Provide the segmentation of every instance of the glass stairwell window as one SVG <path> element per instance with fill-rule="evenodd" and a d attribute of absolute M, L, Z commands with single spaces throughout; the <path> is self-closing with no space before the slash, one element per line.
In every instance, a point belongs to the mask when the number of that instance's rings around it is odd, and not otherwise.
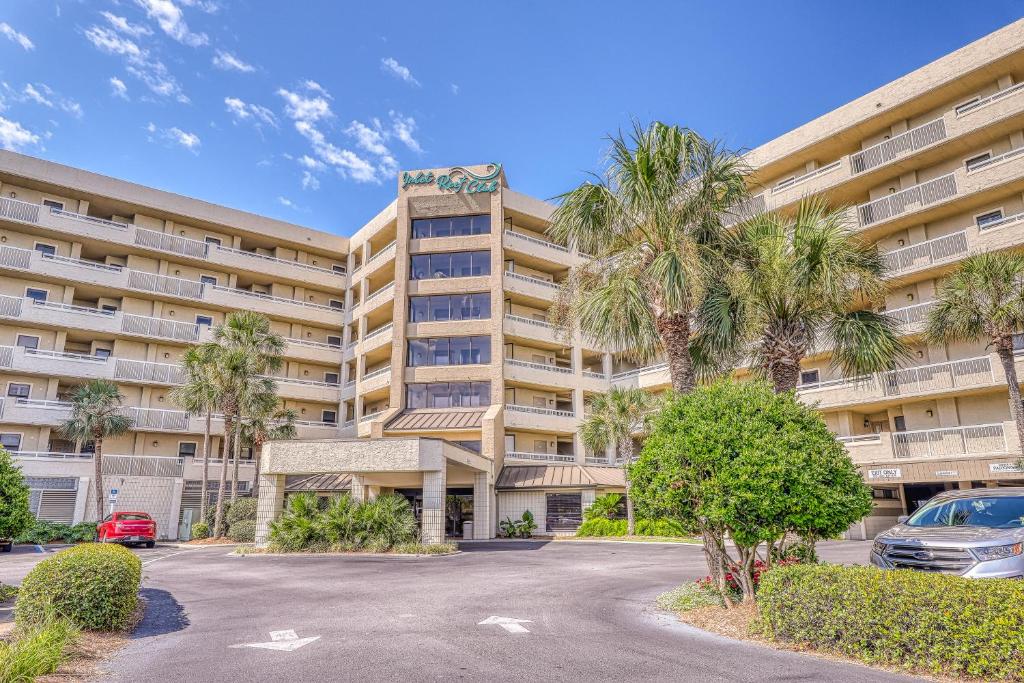
<path fill-rule="evenodd" d="M 976 217 L 976 224 L 981 231 L 994 226 L 1002 222 L 1004 218 L 1002 210 L 992 210 L 994 211 L 987 212 Z"/>

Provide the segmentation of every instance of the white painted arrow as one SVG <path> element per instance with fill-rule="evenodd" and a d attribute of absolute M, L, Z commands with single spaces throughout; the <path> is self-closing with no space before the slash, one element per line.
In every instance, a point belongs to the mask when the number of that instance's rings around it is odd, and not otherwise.
<path fill-rule="evenodd" d="M 526 623 L 532 623 L 531 620 L 520 619 L 508 617 L 495 616 L 491 616 L 486 619 L 478 623 L 478 625 L 499 625 L 506 631 L 511 634 L 520 634 L 529 633 L 529 630 L 519 624 Z"/>
<path fill-rule="evenodd" d="M 230 646 L 232 648 L 241 648 L 246 647 L 291 652 L 319 639 L 319 636 L 299 638 L 294 630 L 273 631 L 270 632 L 271 642 L 253 643 L 238 644 Z"/>

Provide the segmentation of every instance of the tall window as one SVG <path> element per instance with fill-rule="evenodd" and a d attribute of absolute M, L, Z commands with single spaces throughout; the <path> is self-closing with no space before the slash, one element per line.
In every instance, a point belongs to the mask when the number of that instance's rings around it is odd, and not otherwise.
<path fill-rule="evenodd" d="M 410 276 L 412 280 L 482 276 L 490 275 L 490 253 L 487 249 L 482 251 L 439 253 L 414 255 L 411 260 L 411 269 Z"/>
<path fill-rule="evenodd" d="M 490 292 L 469 294 L 429 296 L 418 296 L 410 297 L 410 322 L 419 322 L 486 319 L 490 319 Z"/>
<path fill-rule="evenodd" d="M 412 367 L 428 366 L 485 364 L 490 362 L 491 356 L 490 350 L 491 346 L 489 336 L 473 336 L 468 337 L 434 338 L 412 339 L 408 340 L 408 365 Z"/>
<path fill-rule="evenodd" d="M 436 237 L 465 236 L 483 234 L 489 234 L 491 230 L 490 214 L 463 216 L 417 219 L 412 220 L 412 235 L 413 239 Z"/>
<path fill-rule="evenodd" d="M 473 407 L 486 406 L 490 404 L 490 382 L 452 382 L 448 383 L 407 384 L 406 406 L 410 409 L 428 408 Z"/>

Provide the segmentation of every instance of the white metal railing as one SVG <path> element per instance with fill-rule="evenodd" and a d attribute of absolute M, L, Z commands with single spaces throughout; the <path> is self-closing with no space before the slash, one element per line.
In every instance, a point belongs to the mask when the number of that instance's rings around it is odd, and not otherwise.
<path fill-rule="evenodd" d="M 298 426 L 321 427 L 336 427 L 338 426 L 337 422 L 316 421 L 302 420 L 297 420 L 293 423 Z"/>
<path fill-rule="evenodd" d="M 537 407 L 512 404 L 505 404 L 505 408 L 512 411 L 560 417 L 575 418 L 575 413 L 571 411 L 567 411 Z"/>
<path fill-rule="evenodd" d="M 367 333 L 364 337 L 362 341 L 365 342 L 373 338 L 384 334 L 389 331 L 393 330 L 393 323 L 388 323 Z"/>
<path fill-rule="evenodd" d="M 326 268 L 319 266 L 262 254 L 255 252 L 232 248 L 219 245 L 213 245 L 217 251 L 225 252 L 244 256 L 270 262 L 283 264 L 321 273 L 343 277 L 345 273 Z"/>
<path fill-rule="evenodd" d="M 585 461 L 587 465 L 607 465 L 611 464 L 610 459 L 606 456 L 586 456 Z"/>
<path fill-rule="evenodd" d="M 179 411 L 128 406 L 122 409 L 122 414 L 132 419 L 136 430 L 155 429 L 173 431 L 187 431 L 189 420 L 188 413 L 184 411 Z"/>
<path fill-rule="evenodd" d="M 727 211 L 722 221 L 723 225 L 728 226 L 745 219 L 751 216 L 765 211 L 767 205 L 765 193 L 761 193 L 736 204 Z"/>
<path fill-rule="evenodd" d="M 0 198 L 0 217 L 28 223 L 38 223 L 40 206 L 41 205 L 28 203 L 13 199 L 7 198 Z"/>
<path fill-rule="evenodd" d="M 573 374 L 572 368 L 566 368 L 552 364 L 524 361 L 516 359 L 506 358 L 505 363 L 512 366 L 528 368 L 565 374 Z"/>
<path fill-rule="evenodd" d="M 162 456 L 130 455 L 111 455 L 102 455 L 101 461 L 103 474 L 121 476 L 146 476 L 169 477 L 181 477 L 184 469 L 184 462 L 182 458 Z"/>
<path fill-rule="evenodd" d="M 1008 449 L 1003 423 L 989 424 L 900 432 L 893 432 L 893 441 L 894 453 L 897 458 L 936 457 L 1006 453 Z"/>
<path fill-rule="evenodd" d="M 20 317 L 22 314 L 22 304 L 24 299 L 21 297 L 16 297 L 0 295 L 0 316 L 7 317 Z"/>
<path fill-rule="evenodd" d="M 389 290 L 393 291 L 394 285 L 393 281 L 369 294 L 362 303 L 367 304 L 371 301 L 379 297 L 385 293 Z"/>
<path fill-rule="evenodd" d="M 178 297 L 193 299 L 199 299 L 203 298 L 205 286 L 203 282 L 134 270 L 128 270 L 128 277 L 127 286 L 132 289 L 165 294 Z"/>
<path fill-rule="evenodd" d="M 97 364 L 106 364 L 109 358 L 96 356 L 89 354 L 75 353 L 52 350 L 25 348 L 25 354 L 28 355 L 64 360 Z"/>
<path fill-rule="evenodd" d="M 556 289 L 560 286 L 557 283 L 539 278 L 525 275 L 505 270 L 505 276 L 513 279 L 546 287 Z"/>
<path fill-rule="evenodd" d="M 353 420 L 348 420 L 343 423 L 343 428 L 348 428 L 354 426 L 356 423 L 356 419 L 351 419 Z"/>
<path fill-rule="evenodd" d="M 186 380 L 186 373 L 180 365 L 160 363 L 129 359 L 116 358 L 114 368 L 114 378 L 129 381 L 151 382 L 160 384 L 179 385 L 184 384 Z"/>
<path fill-rule="evenodd" d="M 794 177 L 784 180 L 776 185 L 771 190 L 772 194 L 783 191 L 812 179 L 830 172 L 838 168 L 843 164 L 841 159 L 799 176 Z"/>
<path fill-rule="evenodd" d="M 291 299 L 275 296 L 268 294 L 218 285 L 211 285 L 211 289 L 269 301 L 306 307 L 343 313 L 345 309 L 327 305 L 314 303 L 296 299 Z"/>
<path fill-rule="evenodd" d="M 394 240 L 389 243 L 378 250 L 367 259 L 366 264 L 368 265 L 384 255 L 389 249 L 396 246 L 397 242 L 398 241 Z"/>
<path fill-rule="evenodd" d="M 886 265 L 891 273 L 896 274 L 950 259 L 967 253 L 969 247 L 966 230 L 964 230 L 891 251 L 883 254 Z"/>
<path fill-rule="evenodd" d="M 507 229 L 503 233 L 525 241 L 565 253 L 569 253 L 569 249 L 566 247 L 553 242 Z"/>
<path fill-rule="evenodd" d="M 0 246 L 0 265 L 24 270 L 30 268 L 32 250 L 25 249 L 3 245 L 5 246 Z"/>
<path fill-rule="evenodd" d="M 0 367 L 9 368 L 13 366 L 13 358 L 15 347 L 11 346 L 0 346 Z"/>
<path fill-rule="evenodd" d="M 611 376 L 612 381 L 629 378 L 633 376 L 655 372 L 668 368 L 668 363 L 666 362 L 656 364 L 614 374 Z"/>
<path fill-rule="evenodd" d="M 93 453 L 87 453 L 46 452 L 23 451 L 12 451 L 11 453 L 15 458 L 26 459 L 70 460 L 93 460 Z"/>
<path fill-rule="evenodd" d="M 167 320 L 160 318 L 130 314 L 124 314 L 121 327 L 123 332 L 137 335 L 167 338 L 186 341 L 197 341 L 200 334 L 200 326 L 194 323 Z"/>
<path fill-rule="evenodd" d="M 607 375 L 603 372 L 598 372 L 587 370 L 582 370 L 582 376 L 587 378 L 604 380 L 608 379 Z"/>
<path fill-rule="evenodd" d="M 53 207 L 49 210 L 52 215 L 82 222 L 86 222 L 113 228 L 120 230 L 126 230 L 129 226 L 129 224 L 67 211 Z"/>
<path fill-rule="evenodd" d="M 847 436 L 837 436 L 836 439 L 841 443 L 846 444 L 877 443 L 881 442 L 881 434 L 875 433 L 870 434 Z"/>
<path fill-rule="evenodd" d="M 982 98 L 975 102 L 969 103 L 956 108 L 956 115 L 959 117 L 973 112 L 985 106 L 1024 89 L 1024 82 L 1013 85 L 1003 90 L 997 92 L 989 96 Z"/>
<path fill-rule="evenodd" d="M 881 384 L 886 395 L 895 395 L 953 388 L 966 385 L 989 384 L 996 382 L 990 356 L 982 356 L 973 358 L 906 368 L 881 374 Z"/>
<path fill-rule="evenodd" d="M 950 173 L 873 201 L 857 206 L 857 213 L 861 226 L 867 226 L 903 214 L 917 207 L 923 207 L 954 196 L 958 193 L 955 173 Z"/>
<path fill-rule="evenodd" d="M 285 342 L 289 344 L 334 350 L 337 351 L 341 350 L 341 346 L 311 340 L 294 338 L 289 338 L 285 337 Z"/>
<path fill-rule="evenodd" d="M 16 405 L 30 408 L 34 408 L 50 410 L 63 410 L 72 408 L 72 404 L 68 401 L 36 399 L 18 398 L 15 402 Z"/>
<path fill-rule="evenodd" d="M 518 322 L 548 329 L 553 329 L 554 326 L 546 320 L 540 320 L 512 314 L 505 314 L 505 319 L 516 322 Z"/>
<path fill-rule="evenodd" d="M 359 418 L 360 423 L 369 421 L 383 414 L 384 412 L 383 410 L 375 412 L 366 414 Z"/>
<path fill-rule="evenodd" d="M 118 273 L 122 271 L 124 267 L 117 265 L 112 265 L 84 259 L 77 259 L 54 254 L 40 253 L 40 258 L 44 260 L 70 265 L 76 267 L 82 267 L 107 272 L 114 272 Z"/>
<path fill-rule="evenodd" d="M 901 322 L 908 325 L 923 323 L 926 319 L 929 311 L 936 305 L 935 300 L 923 303 L 905 307 L 887 310 L 884 313 Z"/>
<path fill-rule="evenodd" d="M 566 462 L 570 463 L 575 462 L 575 456 L 571 455 L 513 451 L 505 454 L 505 459 L 557 462 Z"/>
<path fill-rule="evenodd" d="M 983 232 L 991 229 L 1004 227 L 1008 225 L 1020 222 L 1024 219 L 1024 212 L 1010 215 L 996 221 L 988 222 L 983 225 L 979 226 L 979 230 Z"/>
<path fill-rule="evenodd" d="M 33 306 L 54 310 L 59 310 L 65 312 L 79 314 L 94 315 L 104 317 L 112 317 L 116 315 L 116 311 L 111 311 L 95 308 L 55 302 L 31 300 Z"/>
<path fill-rule="evenodd" d="M 986 160 L 972 165 L 967 171 L 969 174 L 1016 157 L 1024 153 L 1024 146 L 1022 146 Z"/>
<path fill-rule="evenodd" d="M 867 148 L 850 156 L 851 169 L 854 175 L 882 165 L 907 154 L 933 144 L 946 138 L 945 122 L 942 117 L 909 130 L 901 134 Z"/>
<path fill-rule="evenodd" d="M 208 257 L 209 246 L 206 242 L 166 233 L 137 227 L 134 236 L 134 243 L 139 246 L 204 259 Z"/>
<path fill-rule="evenodd" d="M 367 380 L 387 374 L 391 373 L 391 367 L 387 366 L 370 372 L 363 375 L 362 380 Z"/>
<path fill-rule="evenodd" d="M 329 382 L 316 380 L 312 380 L 282 376 L 266 375 L 260 376 L 280 383 L 335 388 L 341 387 L 339 382 Z"/>

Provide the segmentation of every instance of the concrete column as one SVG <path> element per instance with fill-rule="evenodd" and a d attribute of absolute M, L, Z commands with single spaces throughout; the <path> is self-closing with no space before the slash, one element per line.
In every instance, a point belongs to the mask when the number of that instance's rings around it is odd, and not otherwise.
<path fill-rule="evenodd" d="M 350 486 L 350 495 L 354 503 L 355 502 L 363 502 L 366 498 L 365 485 L 364 485 L 362 476 L 352 475 Z"/>
<path fill-rule="evenodd" d="M 493 509 L 492 505 L 493 487 L 488 483 L 489 475 L 486 471 L 474 474 L 473 491 L 473 540 L 485 540 L 491 537 L 492 517 Z"/>
<path fill-rule="evenodd" d="M 85 521 L 85 517 L 87 508 L 87 500 L 92 486 L 91 477 L 80 477 L 78 481 L 78 488 L 76 494 L 72 524 L 77 524 Z"/>
<path fill-rule="evenodd" d="M 281 514 L 284 504 L 285 476 L 280 474 L 259 474 L 260 479 L 259 494 L 257 505 L 255 542 L 257 546 L 267 546 L 269 539 L 269 524 Z"/>
<path fill-rule="evenodd" d="M 596 498 L 596 489 L 586 489 L 581 492 L 581 510 L 585 511 L 593 504 Z"/>
<path fill-rule="evenodd" d="M 181 500 L 183 491 L 184 481 L 182 478 L 174 478 L 172 485 L 172 490 L 170 506 L 170 522 L 168 530 L 168 538 L 177 540 L 179 536 L 179 521 L 181 513 Z"/>
<path fill-rule="evenodd" d="M 423 485 L 422 489 L 423 505 L 421 525 L 421 542 L 425 544 L 432 544 L 443 543 L 445 539 L 445 510 L 446 474 L 444 470 L 423 472 Z"/>

